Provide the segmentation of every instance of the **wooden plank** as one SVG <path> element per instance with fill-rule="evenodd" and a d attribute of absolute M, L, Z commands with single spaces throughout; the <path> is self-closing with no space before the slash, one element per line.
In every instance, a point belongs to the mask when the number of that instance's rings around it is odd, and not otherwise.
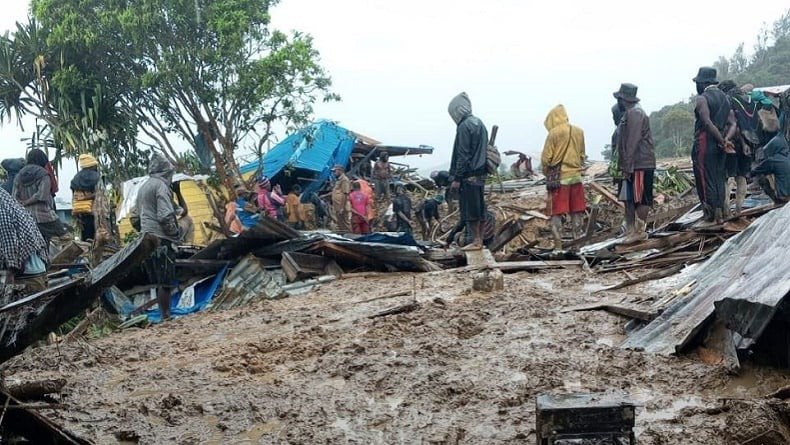
<path fill-rule="evenodd" d="M 604 302 L 587 305 L 582 305 L 569 308 L 563 310 L 560 312 L 571 312 L 597 310 L 602 310 L 640 320 L 650 322 L 658 316 L 659 312 L 653 308 L 625 303 Z"/>
<path fill-rule="evenodd" d="M 600 194 L 609 201 L 621 208 L 624 208 L 624 203 L 618 199 L 615 195 L 603 186 L 595 182 L 590 182 L 592 183 L 587 184 L 594 190 Z"/>
<path fill-rule="evenodd" d="M 684 264 L 678 264 L 667 269 L 651 272 L 636 278 L 631 278 L 613 286 L 598 290 L 592 293 L 596 293 L 621 289 L 627 287 L 647 281 L 650 281 L 665 278 L 680 272 L 684 268 Z"/>

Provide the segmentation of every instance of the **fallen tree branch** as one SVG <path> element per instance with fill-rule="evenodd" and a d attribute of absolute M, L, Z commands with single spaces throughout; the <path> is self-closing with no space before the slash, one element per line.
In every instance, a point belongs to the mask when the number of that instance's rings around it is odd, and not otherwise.
<path fill-rule="evenodd" d="M 419 309 L 421 307 L 419 303 L 415 301 L 410 302 L 410 303 L 392 308 L 372 315 L 367 318 L 373 319 L 393 315 L 412 312 Z"/>

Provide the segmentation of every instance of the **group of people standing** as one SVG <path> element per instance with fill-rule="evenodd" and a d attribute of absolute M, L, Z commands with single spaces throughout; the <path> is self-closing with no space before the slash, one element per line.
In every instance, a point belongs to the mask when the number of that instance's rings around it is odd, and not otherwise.
<path fill-rule="evenodd" d="M 0 222 L 0 242 L 3 246 L 0 268 L 5 272 L 5 282 L 23 283 L 25 287 L 24 293 L 38 292 L 46 288 L 46 266 L 49 262 L 49 246 L 51 239 L 68 238 L 71 230 L 58 218 L 54 199 L 58 190 L 58 182 L 53 166 L 45 152 L 39 149 L 31 149 L 25 158 L 14 158 L 1 161 L 7 176 L 0 192 L 1 209 Z M 83 241 L 92 241 L 96 239 L 97 226 L 104 227 L 97 219 L 97 210 L 94 205 L 101 177 L 97 169 L 98 163 L 92 155 L 84 154 L 79 157 L 80 170 L 71 183 L 73 196 L 72 211 Z"/>

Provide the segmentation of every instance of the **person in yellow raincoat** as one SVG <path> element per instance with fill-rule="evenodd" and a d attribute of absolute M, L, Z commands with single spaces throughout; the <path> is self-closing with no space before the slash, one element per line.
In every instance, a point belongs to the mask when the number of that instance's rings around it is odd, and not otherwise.
<path fill-rule="evenodd" d="M 559 167 L 559 187 L 548 192 L 548 212 L 551 216 L 551 228 L 554 239 L 555 249 L 562 250 L 562 216 L 571 214 L 574 238 L 581 236 L 582 230 L 582 217 L 586 209 L 585 195 L 582 180 L 583 165 L 586 157 L 585 150 L 584 134 L 582 129 L 570 124 L 567 113 L 563 105 L 557 105 L 548 114 L 544 123 L 545 127 L 548 131 L 541 157 L 541 168 L 546 175 L 550 169 Z"/>

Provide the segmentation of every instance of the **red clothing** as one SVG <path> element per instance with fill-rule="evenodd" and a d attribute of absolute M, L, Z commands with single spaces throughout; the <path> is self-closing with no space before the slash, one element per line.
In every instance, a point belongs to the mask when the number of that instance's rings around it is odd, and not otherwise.
<path fill-rule="evenodd" d="M 368 206 L 370 202 L 369 197 L 364 193 L 360 191 L 352 191 L 349 196 L 349 200 L 351 204 L 352 209 L 354 213 L 367 217 Z"/>
<path fill-rule="evenodd" d="M 277 219 L 277 213 L 276 209 L 269 198 L 267 190 L 260 190 L 257 197 L 258 206 L 265 215 L 273 219 Z"/>
<path fill-rule="evenodd" d="M 370 234 L 370 227 L 369 222 L 364 219 L 356 214 L 352 214 L 352 220 L 351 218 L 352 226 L 352 232 L 356 234 Z"/>
<path fill-rule="evenodd" d="M 570 213 L 580 213 L 586 211 L 585 194 L 583 184 L 579 183 L 578 184 L 564 185 L 550 193 L 548 205 L 548 213 L 552 216 L 562 215 Z"/>
<path fill-rule="evenodd" d="M 48 163 L 44 167 L 48 174 L 50 179 L 50 191 L 53 197 L 55 196 L 59 190 L 57 177 L 56 177 L 53 166 L 52 166 L 51 162 L 46 162 Z"/>

